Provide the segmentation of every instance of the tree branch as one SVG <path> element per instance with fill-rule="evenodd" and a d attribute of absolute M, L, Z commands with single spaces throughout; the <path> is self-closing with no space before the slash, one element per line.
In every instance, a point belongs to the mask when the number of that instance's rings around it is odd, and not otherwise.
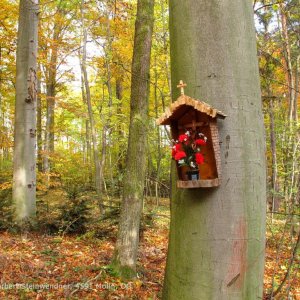
<path fill-rule="evenodd" d="M 281 290 L 290 274 L 294 261 L 297 256 L 297 250 L 300 244 L 300 231 L 299 229 L 298 237 L 295 245 L 293 251 L 289 266 L 283 279 L 281 283 L 278 288 L 277 288 L 275 292 L 273 292 L 270 298 L 271 299 L 277 295 Z"/>
<path fill-rule="evenodd" d="M 266 4 L 261 6 L 254 10 L 254 12 L 255 14 L 258 10 L 268 7 L 281 3 L 282 2 L 274 2 L 276 3 Z"/>

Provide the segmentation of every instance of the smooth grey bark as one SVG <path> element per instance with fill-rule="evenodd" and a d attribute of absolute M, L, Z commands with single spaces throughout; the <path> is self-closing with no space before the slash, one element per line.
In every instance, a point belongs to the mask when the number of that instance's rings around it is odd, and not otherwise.
<path fill-rule="evenodd" d="M 37 64 L 36 60 L 37 56 L 38 36 L 38 0 L 21 0 L 19 8 L 19 23 L 17 49 L 16 74 L 16 91 L 15 114 L 14 143 L 14 159 L 13 182 L 13 201 L 15 208 L 15 218 L 17 223 L 21 224 L 25 222 L 33 222 L 36 214 L 36 112 L 37 90 Z"/>
<path fill-rule="evenodd" d="M 41 79 L 39 78 L 40 72 L 40 68 L 38 65 L 38 70 L 37 89 L 37 150 L 38 148 L 37 157 L 37 161 L 38 171 L 42 172 L 43 171 L 42 154 L 43 148 L 42 150 L 43 145 L 42 136 L 42 111 L 41 92 Z"/>
<path fill-rule="evenodd" d="M 120 273 L 121 276 L 129 278 L 136 276 L 136 265 L 139 237 L 140 215 L 141 217 L 146 172 L 147 158 L 147 140 L 149 84 L 151 48 L 153 27 L 154 0 L 139 0 L 137 7 L 137 16 L 135 26 L 135 32 L 132 67 L 130 111 L 130 122 L 126 166 L 123 183 L 123 193 L 120 218 L 118 234 L 114 256 L 113 264 Z"/>
<path fill-rule="evenodd" d="M 87 34 L 87 30 L 85 26 L 84 19 L 84 10 L 83 12 L 84 4 L 84 0 L 81 3 L 81 16 L 83 35 L 82 50 L 81 71 L 82 71 L 85 90 L 86 101 L 88 110 L 89 120 L 92 140 L 93 156 L 95 168 L 95 184 L 96 190 L 98 197 L 98 203 L 101 214 L 104 214 L 104 210 L 103 203 L 101 195 L 102 194 L 101 169 L 100 164 L 98 147 L 96 130 L 95 126 L 95 122 L 92 108 L 90 88 L 89 84 L 87 71 L 86 66 Z"/>
<path fill-rule="evenodd" d="M 102 136 L 102 141 L 100 167 L 101 186 L 101 190 L 99 196 L 101 197 L 101 201 L 103 201 L 103 187 L 102 182 L 105 182 L 104 174 L 105 168 L 105 164 L 107 152 L 107 141 L 109 136 L 111 132 L 111 128 L 110 122 L 111 124 L 112 108 L 112 100 L 113 98 L 111 80 L 112 80 L 111 67 L 112 45 L 112 39 L 110 25 L 110 12 L 111 8 L 108 0 L 106 3 L 105 15 L 106 21 L 105 28 L 106 26 L 106 35 L 105 39 L 106 39 L 104 47 L 104 63 L 106 71 L 106 83 L 108 94 L 108 102 L 107 106 L 108 110 L 108 115 L 105 119 L 104 113 L 101 117 L 103 121 Z M 103 99 L 104 101 L 104 96 Z"/>
<path fill-rule="evenodd" d="M 174 163 L 172 170 L 171 222 L 167 263 L 163 295 L 163 299 L 182 300 L 262 299 L 265 235 L 266 180 L 265 169 L 265 144 L 260 92 L 255 33 L 251 1 L 238 1 L 233 4 L 230 0 L 195 1 L 170 0 L 171 75 L 174 101 L 179 95 L 175 85 L 182 79 L 187 83 L 186 94 L 206 102 L 226 113 L 228 117 L 223 121 L 219 121 L 222 165 L 222 183 L 220 187 L 207 189 L 177 189 L 176 184 L 177 177 Z"/>
<path fill-rule="evenodd" d="M 88 112 L 86 118 L 84 121 L 85 124 L 83 125 L 85 128 L 85 138 L 83 148 L 86 150 L 84 155 L 84 159 L 85 163 L 89 164 L 91 162 L 92 154 L 92 150 L 90 138 L 90 134 L 89 117 Z M 81 70 L 81 86 L 82 98 L 84 105 L 87 105 L 87 103 L 85 91 L 85 84 L 82 69 Z M 92 173 L 90 173 L 90 182 L 92 182 L 92 177 L 93 177 Z M 78 56 L 80 59 L 81 55 L 80 51 L 79 50 Z M 81 59 L 80 61 L 80 66 L 81 64 Z"/>

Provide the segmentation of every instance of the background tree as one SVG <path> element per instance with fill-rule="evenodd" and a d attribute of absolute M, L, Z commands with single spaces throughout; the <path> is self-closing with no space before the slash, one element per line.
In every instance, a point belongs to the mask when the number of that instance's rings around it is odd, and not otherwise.
<path fill-rule="evenodd" d="M 276 261 L 273 266 L 272 277 L 272 285 L 268 292 L 268 298 L 272 298 L 279 292 L 284 292 L 287 298 L 290 293 L 290 281 L 293 276 L 289 271 L 293 271 L 293 250 L 298 242 L 293 243 L 294 236 L 297 236 L 297 222 L 299 218 L 297 211 L 299 204 L 299 142 L 298 109 L 297 104 L 299 100 L 299 33 L 299 5 L 299 1 L 281 1 L 274 4 L 271 0 L 256 1 L 254 8 L 255 13 L 258 47 L 259 51 L 262 97 L 264 108 L 267 148 L 267 160 L 268 188 L 267 200 L 270 204 L 268 213 L 272 216 L 268 227 L 273 237 L 276 231 L 273 226 L 278 224 L 278 217 L 283 225 L 280 236 L 276 241 Z M 279 260 L 283 252 L 285 239 L 293 245 L 289 254 L 290 258 L 288 266 L 283 277 L 277 275 L 280 269 L 285 268 Z"/>
<path fill-rule="evenodd" d="M 102 179 L 100 167 L 100 163 L 98 147 L 97 136 L 95 125 L 95 120 L 93 111 L 92 106 L 91 98 L 90 85 L 88 77 L 86 64 L 87 42 L 87 30 L 84 21 L 84 0 L 81 3 L 81 16 L 83 36 L 82 47 L 81 69 L 83 82 L 83 93 L 84 101 L 87 104 L 89 120 L 89 124 L 91 129 L 92 145 L 94 162 L 95 170 L 95 185 L 97 194 L 100 199 L 98 200 L 101 213 L 103 214 L 104 210 L 103 209 L 103 204 L 101 199 L 102 189 Z"/>
<path fill-rule="evenodd" d="M 173 99 L 177 98 L 176 84 L 181 78 L 188 83 L 186 94 L 209 103 L 228 114 L 228 118 L 220 125 L 220 134 L 222 158 L 222 183 L 219 188 L 207 190 L 203 189 L 180 190 L 176 188 L 176 172 L 173 165 L 170 236 L 163 299 L 253 299 L 262 297 L 262 289 L 264 262 L 265 210 L 265 174 L 263 128 L 254 28 L 251 3 L 246 1 L 237 3 L 233 6 L 231 1 L 226 0 L 215 2 L 170 0 L 170 11 L 171 70 L 173 90 Z"/>
<path fill-rule="evenodd" d="M 132 65 L 130 115 L 130 122 L 126 166 L 123 184 L 123 193 L 118 235 L 113 264 L 123 277 L 132 277 L 136 275 L 136 265 L 139 237 L 140 215 L 141 217 L 144 189 L 144 185 L 146 173 L 147 150 L 148 109 L 150 62 L 150 58 L 153 26 L 154 0 L 138 0 L 133 56 Z"/>
<path fill-rule="evenodd" d="M 43 72 L 41 78 L 45 86 L 45 91 L 46 105 L 44 138 L 43 161 L 43 171 L 48 175 L 48 185 L 49 185 L 51 165 L 50 160 L 54 153 L 55 145 L 55 136 L 58 133 L 55 127 L 55 108 L 59 106 L 56 100 L 63 87 L 63 82 L 68 80 L 72 75 L 69 68 L 65 68 L 67 57 L 79 47 L 77 41 L 74 37 L 76 29 L 73 23 L 73 18 L 79 14 L 79 4 L 80 0 L 70 2 L 59 0 L 49 2 L 47 1 L 41 3 L 41 18 L 39 34 L 40 44 L 39 59 Z"/>
<path fill-rule="evenodd" d="M 37 85 L 37 64 L 36 59 L 37 55 L 38 29 L 38 0 L 20 0 L 17 54 L 16 94 L 15 115 L 14 153 L 13 195 L 13 201 L 15 206 L 16 216 L 16 220 L 20 223 L 26 221 L 33 221 L 36 211 L 36 115 Z"/>
<path fill-rule="evenodd" d="M 16 47 L 17 33 L 18 11 L 19 7 L 18 3 L 6 0 L 1 2 L 0 13 L 0 17 L 1 21 L 0 26 L 0 33 L 1 37 L 0 48 L 0 170 L 3 172 L 8 172 L 11 176 L 12 170 L 12 156 L 13 134 L 13 116 L 15 101 L 15 85 L 16 65 L 15 61 Z"/>

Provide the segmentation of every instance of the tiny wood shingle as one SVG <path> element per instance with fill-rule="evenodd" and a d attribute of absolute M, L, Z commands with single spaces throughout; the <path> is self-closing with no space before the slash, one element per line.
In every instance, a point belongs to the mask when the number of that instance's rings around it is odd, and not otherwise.
<path fill-rule="evenodd" d="M 167 108 L 163 114 L 155 121 L 159 125 L 170 125 L 173 139 L 177 140 L 179 135 L 184 133 L 191 128 L 203 133 L 207 138 L 207 144 L 200 149 L 204 156 L 204 164 L 199 166 L 200 180 L 187 180 L 186 175 L 185 175 L 187 167 L 177 167 L 178 175 L 177 188 L 184 188 L 215 187 L 220 185 L 221 173 L 221 162 L 219 138 L 217 122 L 217 118 L 225 119 L 226 115 L 203 101 L 197 100 L 185 95 L 183 89 L 184 84 L 182 83 L 177 87 L 181 87 L 181 96 Z"/>

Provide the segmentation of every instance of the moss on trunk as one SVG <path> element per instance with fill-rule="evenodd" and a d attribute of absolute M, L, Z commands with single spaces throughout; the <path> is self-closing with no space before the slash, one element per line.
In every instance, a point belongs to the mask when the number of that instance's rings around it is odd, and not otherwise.
<path fill-rule="evenodd" d="M 132 67 L 131 90 L 131 106 L 129 136 L 126 165 L 123 184 L 123 195 L 118 235 L 113 263 L 116 270 L 123 277 L 129 278 L 136 276 L 136 263 L 139 238 L 139 230 L 142 207 L 145 176 L 146 176 L 148 119 L 149 76 L 150 70 L 150 59 L 153 24 L 154 0 L 138 0 L 137 17 L 135 27 L 135 35 Z"/>

